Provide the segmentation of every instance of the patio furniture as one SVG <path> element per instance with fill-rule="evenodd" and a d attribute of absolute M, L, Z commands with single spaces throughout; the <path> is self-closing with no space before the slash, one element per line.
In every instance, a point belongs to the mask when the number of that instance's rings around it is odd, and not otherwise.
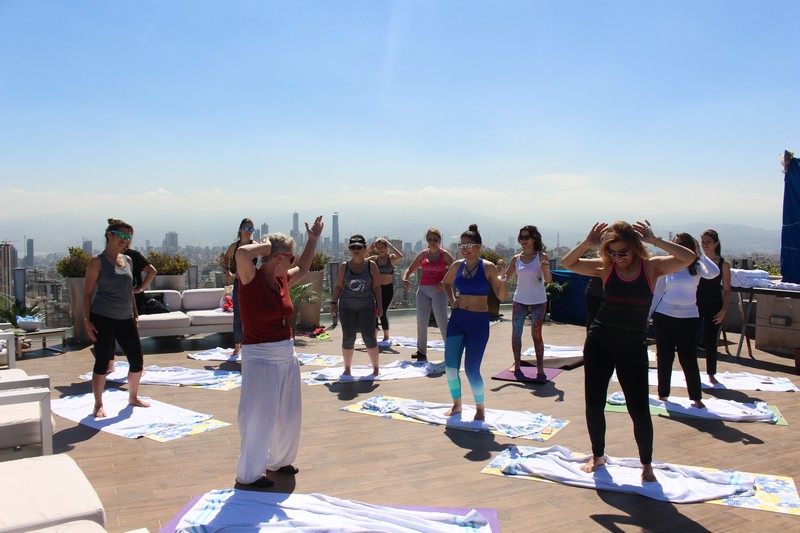
<path fill-rule="evenodd" d="M 31 455 L 53 455 L 53 430 L 54 424 L 50 407 L 50 379 L 47 375 L 29 376 L 21 369 L 0 370 L 0 449 L 14 448 L 12 455 L 14 459 Z M 0 453 L 0 460 L 5 459 L 6 455 Z"/>

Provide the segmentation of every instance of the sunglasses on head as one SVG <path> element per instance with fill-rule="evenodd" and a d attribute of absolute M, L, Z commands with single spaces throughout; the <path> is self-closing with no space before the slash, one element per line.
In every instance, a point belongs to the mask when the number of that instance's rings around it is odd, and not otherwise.
<path fill-rule="evenodd" d="M 358 244 L 353 244 L 355 245 L 350 245 L 349 248 L 351 250 L 361 250 L 365 248 L 365 246 Z"/>
<path fill-rule="evenodd" d="M 626 247 L 626 249 L 616 250 L 616 251 L 609 248 L 609 249 L 606 250 L 607 255 L 612 258 L 617 257 L 623 258 L 628 256 L 629 255 L 629 251 Z"/>
<path fill-rule="evenodd" d="M 251 226 L 243 226 L 241 229 L 248 232 L 253 232 L 255 231 L 255 227 Z"/>
<path fill-rule="evenodd" d="M 520 235 L 518 240 L 526 241 L 531 239 L 533 238 L 532 235 Z"/>
<path fill-rule="evenodd" d="M 457 246 L 462 249 L 469 249 L 473 247 L 479 246 L 479 244 L 475 243 L 461 243 Z"/>
<path fill-rule="evenodd" d="M 133 236 L 126 233 L 119 230 L 109 230 L 110 233 L 118 237 L 123 240 L 131 240 Z"/>

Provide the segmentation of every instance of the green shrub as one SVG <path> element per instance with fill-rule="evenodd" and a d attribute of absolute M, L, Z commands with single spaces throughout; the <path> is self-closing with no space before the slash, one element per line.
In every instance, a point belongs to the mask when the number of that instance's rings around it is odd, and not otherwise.
<path fill-rule="evenodd" d="M 92 256 L 81 249 L 83 248 L 73 247 L 69 247 L 69 255 L 57 261 L 56 265 L 56 269 L 59 274 L 66 278 L 78 278 L 85 277 L 87 267 Z"/>
<path fill-rule="evenodd" d="M 320 271 L 324 270 L 330 259 L 329 255 L 323 252 L 316 252 L 313 258 L 310 266 L 309 271 Z"/>
<path fill-rule="evenodd" d="M 180 275 L 185 273 L 188 269 L 190 265 L 190 261 L 179 254 L 173 256 L 158 252 L 150 252 L 147 257 L 148 261 L 155 267 L 158 275 Z"/>

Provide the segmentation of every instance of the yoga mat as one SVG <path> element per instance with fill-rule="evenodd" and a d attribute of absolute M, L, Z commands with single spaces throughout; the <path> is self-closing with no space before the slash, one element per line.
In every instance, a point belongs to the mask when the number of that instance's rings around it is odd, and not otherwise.
<path fill-rule="evenodd" d="M 379 367 L 381 373 L 377 376 L 372 374 L 373 370 L 371 365 L 355 365 L 351 367 L 351 375 L 346 376 L 342 374 L 344 367 L 333 367 L 302 373 L 301 378 L 304 383 L 311 385 L 318 385 L 327 383 L 369 381 L 384 381 L 423 377 L 436 374 L 444 374 L 445 370 L 444 363 L 436 361 L 406 361 L 398 360 Z"/>
<path fill-rule="evenodd" d="M 149 408 L 133 407 L 128 404 L 129 392 L 116 389 L 106 389 L 103 394 L 103 402 L 107 417 L 103 418 L 95 418 L 92 414 L 94 403 L 93 393 L 89 393 L 61 398 L 52 401 L 52 412 L 60 416 L 89 427 L 127 438 L 136 438 L 145 437 L 164 442 L 230 425 L 219 421 L 208 422 L 212 415 L 193 411 L 148 398 L 142 398 L 152 404 Z"/>
<path fill-rule="evenodd" d="M 689 418 L 711 420 L 725 420 L 720 418 L 696 416 L 680 410 L 675 410 L 665 409 L 651 402 L 649 405 L 651 415 L 684 418 Z M 628 413 L 626 405 L 614 404 L 606 402 L 605 409 L 606 412 L 622 413 Z M 774 425 L 788 426 L 788 423 L 776 406 L 770 405 L 766 407 L 777 416 L 777 420 Z M 703 400 L 708 406 L 713 399 L 707 398 Z M 743 421 L 742 423 L 763 422 L 761 421 Z M 742 422 L 742 421 L 726 420 L 730 422 Z"/>
<path fill-rule="evenodd" d="M 750 390 L 777 392 L 800 392 L 800 388 L 794 385 L 789 378 L 761 375 L 744 372 L 735 373 L 729 372 L 715 374 L 718 384 L 712 384 L 706 373 L 700 372 L 701 388 L 723 389 L 743 391 Z M 671 387 L 687 387 L 683 370 L 673 370 L 671 376 Z M 658 376 L 657 369 L 650 368 L 648 376 L 649 384 L 655 387 L 658 383 Z M 616 372 L 613 373 L 612 380 L 618 382 Z"/>
<path fill-rule="evenodd" d="M 485 433 L 491 433 L 499 436 L 540 441 L 546 441 L 568 424 L 568 420 L 557 419 L 537 413 L 486 409 L 486 421 L 474 421 L 475 406 L 464 405 L 462 414 L 445 417 L 440 413 L 450 408 L 452 404 L 442 404 L 382 395 L 378 395 L 341 408 L 342 411 L 364 414 L 385 418 Z"/>
<path fill-rule="evenodd" d="M 725 473 L 732 481 L 749 477 L 753 479 L 755 490 L 722 498 L 704 501 L 704 503 L 768 511 L 791 515 L 800 516 L 800 496 L 791 477 L 777 476 L 691 466 L 673 465 L 678 468 L 696 471 L 702 475 L 706 473 Z M 483 469 L 482 473 L 507 477 L 551 483 L 559 482 L 516 471 L 512 464 L 516 459 L 512 455 L 517 451 L 524 453 L 543 449 L 532 447 L 517 446 L 504 450 Z"/>
<path fill-rule="evenodd" d="M 541 380 L 537 378 L 537 366 L 529 366 L 525 364 L 522 364 L 520 373 L 514 373 L 513 368 L 507 369 L 493 376 L 492 379 L 496 380 L 518 382 L 522 382 L 545 383 L 552 380 L 563 371 L 560 369 L 544 367 L 544 372 L 546 376 L 546 380 Z"/>
<path fill-rule="evenodd" d="M 161 531 L 165 533 L 177 531 L 201 531 L 256 530 L 258 523 L 269 523 L 266 529 L 276 528 L 287 531 L 304 527 L 314 531 L 336 530 L 401 531 L 417 530 L 422 531 L 455 532 L 465 531 L 486 532 L 500 531 L 496 510 L 490 509 L 402 506 L 382 506 L 317 494 L 291 494 L 224 489 L 211 491 L 190 501 Z"/>
<path fill-rule="evenodd" d="M 464 516 L 473 508 L 457 507 L 441 507 L 419 506 L 404 506 L 386 505 L 386 507 L 426 512 L 441 512 Z M 159 533 L 175 533 L 178 525 L 181 519 L 202 497 L 196 496 L 189 501 L 166 525 L 159 530 Z M 475 510 L 488 520 L 492 533 L 499 533 L 501 532 L 498 514 L 496 508 L 490 508 L 476 507 Z"/>

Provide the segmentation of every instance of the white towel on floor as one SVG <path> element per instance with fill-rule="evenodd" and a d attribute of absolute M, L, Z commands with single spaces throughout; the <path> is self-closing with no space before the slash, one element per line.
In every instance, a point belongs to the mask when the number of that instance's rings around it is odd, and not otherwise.
<path fill-rule="evenodd" d="M 185 386 L 197 386 L 218 384 L 226 381 L 240 379 L 241 373 L 235 371 L 192 369 L 177 366 L 169 367 L 160 367 L 156 364 L 145 367 L 140 383 L 150 385 Z M 127 383 L 129 363 L 121 361 L 115 361 L 114 372 L 106 375 L 106 380 L 110 382 Z M 79 376 L 85 380 L 91 380 L 92 372 Z"/>
<path fill-rule="evenodd" d="M 194 353 L 190 353 L 186 356 L 192 359 L 204 361 L 229 361 L 233 362 L 237 361 L 241 362 L 241 355 L 232 355 L 234 350 L 231 348 L 225 348 L 217 347 L 214 348 Z"/>
<path fill-rule="evenodd" d="M 330 367 L 305 373 L 301 376 L 311 384 L 308 380 L 319 382 L 352 381 L 382 381 L 423 377 L 433 373 L 441 373 L 445 371 L 442 363 L 437 364 L 432 362 L 415 362 L 399 360 L 388 364 L 380 366 L 380 374 L 376 376 L 372 374 L 373 370 L 371 365 L 360 365 L 351 367 L 351 376 L 341 375 L 345 367 Z"/>
<path fill-rule="evenodd" d="M 788 378 L 760 375 L 744 372 L 736 373 L 727 372 L 714 374 L 719 383 L 713 385 L 705 373 L 700 374 L 702 388 L 725 389 L 742 391 L 747 390 L 752 390 L 778 392 L 800 392 L 800 391 Z M 687 387 L 683 371 L 673 370 L 671 377 L 671 387 Z M 655 386 L 658 382 L 658 374 L 657 369 L 649 369 L 649 384 Z M 615 372 L 612 379 L 617 382 L 618 380 Z"/>
<path fill-rule="evenodd" d="M 714 398 L 708 398 L 702 399 L 707 408 L 695 408 L 693 400 L 683 397 L 670 396 L 667 401 L 659 400 L 657 395 L 650 395 L 649 402 L 650 406 L 670 412 L 694 417 L 739 422 L 754 422 L 777 423 L 778 417 L 775 413 L 769 410 L 765 402 L 746 403 Z M 623 392 L 619 391 L 609 395 L 608 403 L 615 405 L 625 405 L 625 398 Z"/>
<path fill-rule="evenodd" d="M 94 399 L 92 393 L 66 397 L 52 401 L 52 411 L 57 415 L 93 428 L 128 438 L 137 438 L 159 432 L 178 425 L 194 424 L 210 419 L 212 415 L 200 413 L 147 398 L 142 398 L 152 405 L 148 408 L 130 406 L 128 402 L 129 392 L 116 389 L 106 389 L 103 394 L 104 409 L 107 416 L 99 419 L 93 416 Z"/>
<path fill-rule="evenodd" d="M 485 421 L 475 421 L 475 407 L 471 405 L 462 405 L 462 413 L 450 416 L 444 414 L 453 404 L 441 404 L 412 400 L 398 401 L 379 396 L 364 401 L 363 408 L 384 413 L 397 412 L 411 418 L 433 424 L 465 429 L 475 430 L 496 431 L 511 438 L 538 433 L 550 425 L 553 417 L 526 411 L 513 411 L 494 409 L 485 409 Z"/>
<path fill-rule="evenodd" d="M 415 533 L 420 531 L 442 533 L 465 531 L 487 533 L 491 531 L 490 523 L 474 509 L 464 516 L 441 512 L 433 512 L 399 509 L 337 498 L 319 494 L 291 494 L 234 490 L 214 490 L 204 495 L 181 519 L 176 528 L 176 532 L 185 533 L 201 531 L 209 533 L 221 531 L 254 532 L 262 531 L 369 532 Z"/>
<path fill-rule="evenodd" d="M 508 450 L 508 458 L 500 468 L 505 474 L 539 477 L 573 486 L 638 494 L 658 500 L 679 503 L 691 503 L 717 499 L 754 490 L 754 477 L 735 472 L 710 471 L 664 463 L 652 463 L 657 482 L 641 482 L 642 465 L 638 459 L 607 457 L 607 463 L 591 473 L 584 472 L 579 468 L 589 459 L 591 455 L 574 454 L 564 446 L 554 446 L 549 448 L 515 447 Z"/>

